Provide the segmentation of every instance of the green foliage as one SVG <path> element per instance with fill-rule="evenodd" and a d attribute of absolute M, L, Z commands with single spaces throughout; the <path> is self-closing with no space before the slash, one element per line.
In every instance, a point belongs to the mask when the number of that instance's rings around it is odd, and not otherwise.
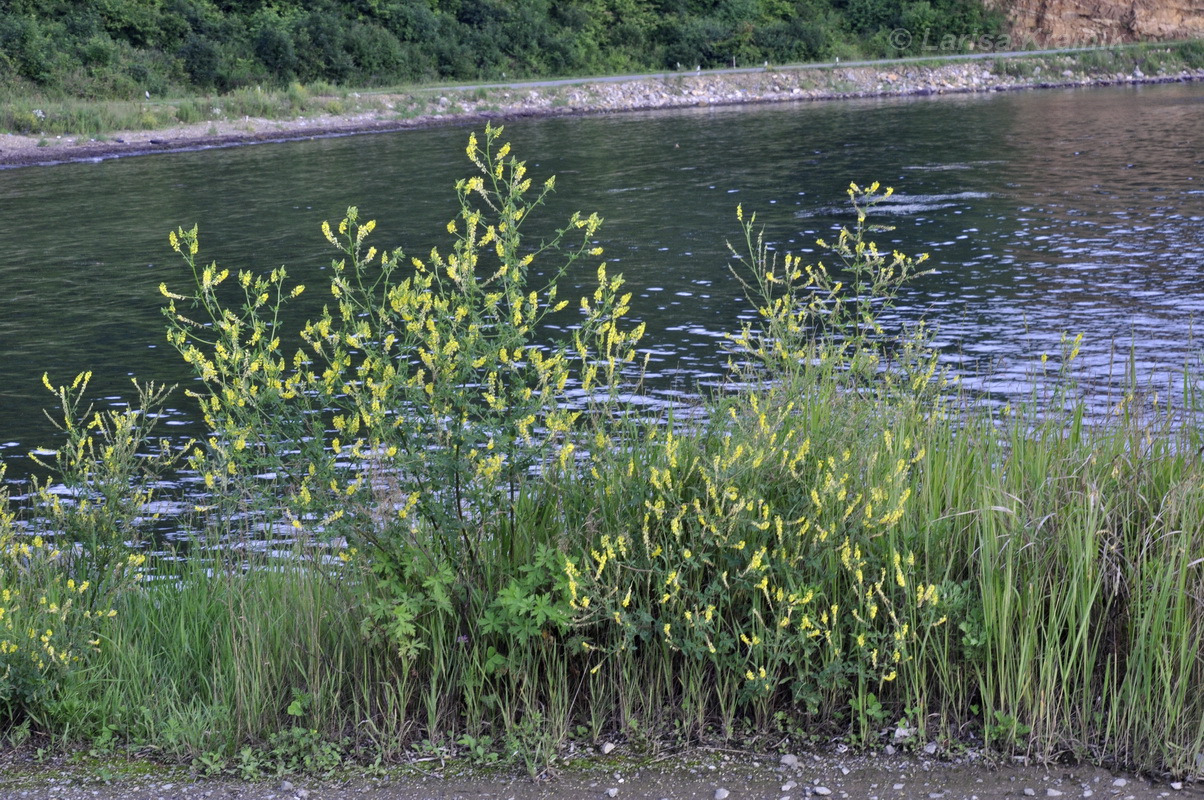
<path fill-rule="evenodd" d="M 184 90 L 231 90 L 264 84 L 282 87 L 294 80 L 364 86 L 431 81 L 435 79 L 477 80 L 702 66 L 707 67 L 814 60 L 859 50 L 871 55 L 891 54 L 882 35 L 897 25 L 941 35 L 981 37 L 999 32 L 1003 19 L 976 0 L 936 0 L 917 4 L 890 0 L 782 0 L 778 2 L 737 2 L 670 3 L 647 0 L 575 0 L 565 3 L 486 0 L 397 0 L 352 4 L 333 2 L 213 3 L 202 0 L 91 0 L 75 4 L 37 4 L 0 11 L 0 62 L 20 81 L 72 96 L 135 98 L 148 88 L 157 95 Z"/>

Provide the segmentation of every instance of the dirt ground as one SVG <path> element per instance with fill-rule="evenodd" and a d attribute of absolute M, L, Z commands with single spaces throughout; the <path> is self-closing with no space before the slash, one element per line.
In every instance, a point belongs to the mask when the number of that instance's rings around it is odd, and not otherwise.
<path fill-rule="evenodd" d="M 1014 761 L 1003 767 L 987 765 L 971 754 L 949 759 L 896 755 L 838 753 L 754 754 L 701 750 L 638 763 L 627 757 L 592 756 L 578 760 L 547 779 L 536 781 L 508 770 L 469 771 L 436 762 L 395 769 L 379 775 L 360 774 L 320 780 L 292 777 L 253 782 L 199 778 L 184 770 L 138 763 L 66 758 L 42 764 L 28 754 L 0 753 L 0 800 L 191 800 L 200 798 L 251 800 L 449 800 L 605 800 L 794 800 L 829 797 L 845 800 L 996 800 L 1031 797 L 1099 798 L 1103 800 L 1152 800 L 1163 798 L 1204 798 L 1204 784 L 1189 782 L 1163 781 L 1086 766 L 1037 766 Z"/>

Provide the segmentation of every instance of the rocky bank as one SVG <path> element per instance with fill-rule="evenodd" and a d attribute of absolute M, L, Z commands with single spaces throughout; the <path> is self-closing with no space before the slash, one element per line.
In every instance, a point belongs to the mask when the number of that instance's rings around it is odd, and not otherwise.
<path fill-rule="evenodd" d="M 249 117 L 205 122 L 164 130 L 119 132 L 102 137 L 0 135 L 0 166 L 39 165 L 131 155 L 396 130 L 434 125 L 555 115 L 568 115 L 755 103 L 790 102 L 1020 90 L 1026 89 L 1204 80 L 1204 69 L 1168 71 L 1154 67 L 1106 74 L 1082 69 L 1076 56 L 1067 54 L 1012 60 L 992 58 L 937 64 L 919 61 L 886 62 L 878 65 L 841 65 L 670 73 L 624 78 L 432 89 L 408 94 L 372 94 L 370 108 L 334 116 L 272 120 Z M 351 104 L 361 96 L 350 95 Z"/>

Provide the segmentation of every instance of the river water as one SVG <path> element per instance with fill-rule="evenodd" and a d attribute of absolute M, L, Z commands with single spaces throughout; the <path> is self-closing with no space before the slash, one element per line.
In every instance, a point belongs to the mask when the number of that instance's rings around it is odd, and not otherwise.
<path fill-rule="evenodd" d="M 505 131 L 537 180 L 556 174 L 557 190 L 544 213 L 550 225 L 578 209 L 605 217 L 599 242 L 635 294 L 632 316 L 647 322 L 651 391 L 668 401 L 722 380 L 725 336 L 749 309 L 729 271 L 725 241 L 739 237 L 735 205 L 757 214 L 775 248 L 816 253 L 814 240 L 851 221 L 844 193 L 849 181 L 894 186 L 896 196 L 878 209 L 878 221 L 897 226 L 878 243 L 910 253 L 930 252 L 933 271 L 905 291 L 898 314 L 935 323 L 948 362 L 984 391 L 1003 397 L 1023 390 L 1041 353 L 1057 354 L 1063 331 L 1086 336 L 1079 368 L 1093 404 L 1106 409 L 1131 357 L 1141 380 L 1167 383 L 1194 357 L 1193 323 L 1204 309 L 1204 85 L 1170 85 L 682 110 L 514 122 Z M 121 403 L 131 397 L 130 376 L 175 384 L 190 378 L 165 340 L 158 284 L 182 285 L 188 275 L 167 244 L 168 230 L 200 225 L 203 258 L 227 267 L 267 270 L 282 265 L 311 288 L 297 314 L 316 313 L 331 255 L 319 227 L 353 205 L 378 222 L 375 244 L 425 254 L 455 212 L 453 182 L 470 174 L 464 151 L 469 127 L 444 128 L 0 171 L 0 452 L 15 479 L 28 473 L 27 451 L 56 441 L 41 411 L 53 398 L 40 386 L 43 371 L 60 384 L 89 369 L 100 403 Z M 183 430 L 193 426 L 188 400 L 180 393 L 167 421 Z M 567 279 L 569 285 L 589 286 L 595 261 Z"/>

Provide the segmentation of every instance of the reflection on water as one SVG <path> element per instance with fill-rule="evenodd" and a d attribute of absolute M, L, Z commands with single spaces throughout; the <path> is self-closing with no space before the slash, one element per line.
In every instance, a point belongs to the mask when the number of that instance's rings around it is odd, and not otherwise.
<path fill-rule="evenodd" d="M 895 226 L 879 243 L 911 253 L 930 252 L 934 271 L 908 288 L 896 313 L 905 320 L 925 316 L 938 325 L 949 363 L 972 376 L 991 363 L 990 377 L 976 379 L 978 388 L 1003 394 L 1019 391 L 1035 358 L 1058 352 L 1062 331 L 1086 334 L 1081 359 L 1091 392 L 1104 399 L 1130 353 L 1142 377 L 1166 374 L 1191 357 L 1192 320 L 1204 307 L 1204 86 L 1165 86 L 692 110 L 514 122 L 507 133 L 537 179 L 558 175 L 557 191 L 544 214 L 548 228 L 575 210 L 596 211 L 606 219 L 600 242 L 635 294 L 633 314 L 648 323 L 649 383 L 655 397 L 671 402 L 723 381 L 724 338 L 750 311 L 730 273 L 726 239 L 738 236 L 735 205 L 756 213 L 774 247 L 817 254 L 813 240 L 852 220 L 842 200 L 849 181 L 895 186 L 896 195 L 876 209 L 880 221 Z M 465 128 L 447 128 L 68 165 L 0 171 L 4 221 L 0 234 L 0 451 L 16 478 L 29 470 L 22 454 L 55 438 L 40 410 L 51 398 L 39 385 L 44 370 L 58 383 L 91 368 L 94 387 L 112 403 L 130 397 L 129 376 L 176 383 L 190 379 L 164 341 L 158 283 L 180 283 L 186 276 L 165 242 L 169 229 L 200 224 L 203 257 L 230 267 L 269 270 L 282 264 L 311 288 L 294 311 L 297 320 L 319 311 L 329 256 L 318 225 L 357 204 L 363 217 L 379 219 L 376 244 L 425 254 L 454 212 L 453 182 L 466 174 Z M 165 422 L 180 431 L 194 425 L 185 397 Z M 584 265 L 565 288 L 590 286 L 594 265 Z"/>

